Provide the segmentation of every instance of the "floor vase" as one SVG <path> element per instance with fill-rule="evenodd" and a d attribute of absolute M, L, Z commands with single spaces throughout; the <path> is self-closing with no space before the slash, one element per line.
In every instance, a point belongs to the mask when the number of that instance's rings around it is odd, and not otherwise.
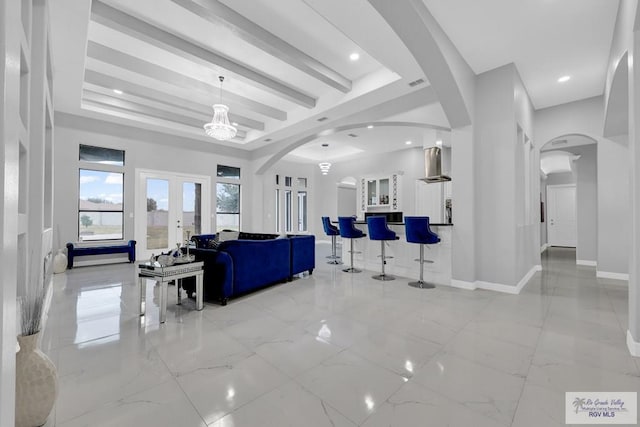
<path fill-rule="evenodd" d="M 56 369 L 52 362 L 38 347 L 40 332 L 32 335 L 18 337 L 20 349 L 16 356 L 16 406 L 15 423 L 16 427 L 32 427 L 44 425 L 54 405 L 58 391 Z"/>

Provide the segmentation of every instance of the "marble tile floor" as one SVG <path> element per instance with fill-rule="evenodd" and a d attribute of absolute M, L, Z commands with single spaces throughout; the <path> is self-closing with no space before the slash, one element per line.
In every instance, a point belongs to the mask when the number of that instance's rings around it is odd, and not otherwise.
<path fill-rule="evenodd" d="M 325 262 L 330 246 L 318 243 L 315 273 L 231 301 L 227 307 L 207 303 L 201 312 L 195 311 L 192 299 L 177 307 L 175 289 L 171 286 L 166 324 L 158 324 L 158 289 L 150 281 L 147 287 L 147 316 L 138 317 L 136 267 L 126 264 L 78 268 L 55 277 L 54 294 L 41 344 L 59 368 L 59 399 L 47 426 L 69 427 L 84 426 L 205 426 L 226 427 L 267 426 L 564 426 L 564 391 L 640 391 L 640 360 L 629 355 L 625 343 L 627 312 L 626 282 L 595 279 L 595 268 L 575 266 L 575 250 L 550 248 L 543 255 L 543 272 L 537 273 L 519 296 L 483 291 L 466 291 L 440 285 L 430 291 L 407 287 L 407 277 L 384 283 L 370 279 L 375 272 L 348 274 Z"/>

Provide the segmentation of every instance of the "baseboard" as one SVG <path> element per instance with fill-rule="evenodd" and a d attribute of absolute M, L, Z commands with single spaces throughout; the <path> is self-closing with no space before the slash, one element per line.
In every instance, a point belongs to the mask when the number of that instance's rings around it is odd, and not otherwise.
<path fill-rule="evenodd" d="M 504 293 L 511 294 L 518 294 L 519 292 L 515 286 L 511 286 L 497 283 L 482 281 L 476 281 L 477 288 L 487 290 Z"/>
<path fill-rule="evenodd" d="M 484 281 L 479 281 L 471 282 L 452 279 L 451 282 L 451 286 L 454 287 L 469 290 L 481 289 L 510 294 L 519 294 L 536 272 L 542 270 L 542 265 L 534 265 L 517 284 L 518 285 L 514 286 Z"/>
<path fill-rule="evenodd" d="M 596 271 L 596 277 L 599 278 L 604 278 L 620 280 L 628 281 L 629 279 L 629 275 L 625 273 L 620 273 L 601 271 Z"/>
<path fill-rule="evenodd" d="M 640 342 L 634 340 L 632 335 L 630 331 L 628 329 L 627 331 L 627 341 L 626 339 L 628 349 L 631 355 L 635 357 L 640 357 Z"/>
<path fill-rule="evenodd" d="M 542 245 L 540 249 L 540 253 L 543 253 L 548 247 L 549 249 L 549 244 L 547 243 L 546 243 Z"/>
<path fill-rule="evenodd" d="M 576 262 L 577 265 L 588 266 L 596 267 L 597 265 L 597 261 L 591 260 L 581 260 L 577 259 Z"/>
<path fill-rule="evenodd" d="M 452 279 L 451 282 L 451 286 L 457 288 L 469 290 L 473 290 L 477 289 L 476 282 L 471 282 L 459 280 Z"/>

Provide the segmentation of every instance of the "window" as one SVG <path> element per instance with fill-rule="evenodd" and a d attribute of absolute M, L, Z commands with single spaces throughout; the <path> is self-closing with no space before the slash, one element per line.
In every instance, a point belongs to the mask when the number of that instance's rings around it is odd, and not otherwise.
<path fill-rule="evenodd" d="M 218 178 L 240 179 L 240 169 L 241 168 L 222 165 L 218 165 L 217 168 L 217 174 Z"/>
<path fill-rule="evenodd" d="M 280 225 L 280 189 L 276 189 L 275 192 L 275 210 L 276 228 L 276 232 L 279 233 L 281 232 Z"/>
<path fill-rule="evenodd" d="M 307 231 L 307 191 L 300 191 L 296 194 L 298 194 L 298 231 L 302 232 Z"/>
<path fill-rule="evenodd" d="M 84 162 L 101 164 L 103 165 L 124 166 L 124 158 L 125 152 L 121 150 L 98 147 L 80 144 L 79 151 L 79 160 Z"/>
<path fill-rule="evenodd" d="M 225 229 L 239 231 L 240 227 L 240 184 L 224 183 L 218 182 L 216 187 L 217 199 L 216 214 L 217 212 L 217 232 Z"/>
<path fill-rule="evenodd" d="M 292 190 L 285 190 L 284 194 L 285 196 L 285 232 L 292 232 Z"/>
<path fill-rule="evenodd" d="M 80 169 L 79 174 L 78 237 L 79 241 L 116 240 L 121 240 L 125 237 L 123 231 L 124 215 L 123 203 L 124 183 L 124 173 L 85 169 Z"/>
<path fill-rule="evenodd" d="M 307 189 L 308 187 L 308 178 L 304 177 L 298 177 L 284 176 L 284 180 L 280 180 L 280 175 L 276 174 L 275 205 L 275 228 L 278 233 L 283 232 L 287 233 L 294 232 L 308 232 L 308 209 L 309 197 Z"/>

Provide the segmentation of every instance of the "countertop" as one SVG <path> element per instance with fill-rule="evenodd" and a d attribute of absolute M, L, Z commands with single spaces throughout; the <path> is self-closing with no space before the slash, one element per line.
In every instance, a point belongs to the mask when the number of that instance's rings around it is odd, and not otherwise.
<path fill-rule="evenodd" d="M 449 223 L 431 223 L 428 225 L 433 226 L 453 226 L 453 224 Z M 405 223 L 403 222 L 387 222 L 388 225 L 405 225 Z M 353 223 L 356 224 L 367 224 L 367 221 L 357 220 Z M 332 221 L 332 223 L 336 224 L 339 222 L 335 221 Z"/>

